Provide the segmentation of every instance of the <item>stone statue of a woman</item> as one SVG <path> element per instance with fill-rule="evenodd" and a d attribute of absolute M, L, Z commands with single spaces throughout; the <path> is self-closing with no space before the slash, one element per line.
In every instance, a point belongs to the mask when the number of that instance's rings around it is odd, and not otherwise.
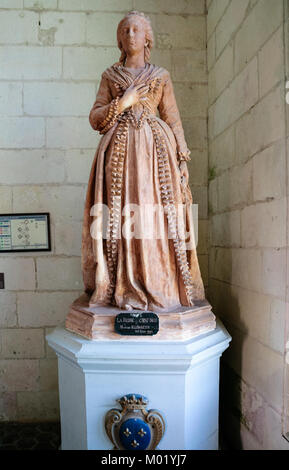
<path fill-rule="evenodd" d="M 95 102 L 90 113 L 91 126 L 103 135 L 98 147 L 91 169 L 85 206 L 82 240 L 82 267 L 85 291 L 89 298 L 89 307 L 109 305 L 128 310 L 135 309 L 162 312 L 182 306 L 193 306 L 195 302 L 204 300 L 204 290 L 195 247 L 187 249 L 179 230 L 181 224 L 187 233 L 193 234 L 193 222 L 190 216 L 192 197 L 188 182 L 188 171 L 186 161 L 190 159 L 169 73 L 166 69 L 149 63 L 150 53 L 153 43 L 153 34 L 149 19 L 142 13 L 132 11 L 125 16 L 118 26 L 117 39 L 121 54 L 119 62 L 106 69 L 103 73 Z M 138 224 L 142 228 L 153 223 L 155 227 L 164 229 L 164 237 L 127 237 L 122 230 L 124 220 L 123 209 L 132 204 L 138 207 L 153 206 L 162 208 L 148 217 L 143 210 L 138 210 Z M 109 206 L 109 216 L 104 237 L 93 236 L 93 224 L 99 215 L 96 209 L 103 205 Z M 182 221 L 177 207 L 186 204 Z M 104 231 L 104 212 L 98 227 Z"/>

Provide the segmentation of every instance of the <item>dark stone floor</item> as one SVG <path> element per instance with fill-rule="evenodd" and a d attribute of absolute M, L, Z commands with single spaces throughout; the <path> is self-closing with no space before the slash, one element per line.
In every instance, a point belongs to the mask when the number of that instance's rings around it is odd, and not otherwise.
<path fill-rule="evenodd" d="M 0 450 L 58 450 L 60 445 L 60 423 L 5 423 L 0 423 Z"/>
<path fill-rule="evenodd" d="M 0 451 L 5 450 L 59 450 L 61 442 L 61 436 L 60 423 L 15 423 L 5 422 L 0 424 Z M 220 450 L 229 450 L 229 449 L 221 434 L 220 437 Z"/>

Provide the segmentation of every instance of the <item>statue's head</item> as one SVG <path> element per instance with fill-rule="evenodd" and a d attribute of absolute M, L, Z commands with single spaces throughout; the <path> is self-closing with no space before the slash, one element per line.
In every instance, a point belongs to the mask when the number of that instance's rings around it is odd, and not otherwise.
<path fill-rule="evenodd" d="M 144 58 L 145 62 L 149 62 L 150 52 L 153 46 L 153 33 L 150 21 L 143 13 L 136 11 L 130 11 L 119 23 L 117 30 L 117 38 L 118 46 L 121 51 L 121 56 L 119 62 L 123 64 L 127 55 L 132 54 L 144 53 Z"/>

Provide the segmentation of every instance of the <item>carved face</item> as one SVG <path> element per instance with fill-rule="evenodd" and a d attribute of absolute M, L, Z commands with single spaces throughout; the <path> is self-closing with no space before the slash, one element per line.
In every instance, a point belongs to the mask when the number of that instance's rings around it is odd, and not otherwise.
<path fill-rule="evenodd" d="M 126 54 L 133 55 L 143 52 L 145 47 L 146 39 L 146 32 L 144 24 L 140 17 L 135 16 L 131 18 L 128 18 L 125 22 L 122 27 L 121 34 L 121 43 L 124 50 Z"/>

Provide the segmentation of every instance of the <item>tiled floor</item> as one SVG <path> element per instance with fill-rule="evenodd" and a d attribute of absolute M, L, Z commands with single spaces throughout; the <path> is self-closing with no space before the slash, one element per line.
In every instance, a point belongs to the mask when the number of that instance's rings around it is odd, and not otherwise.
<path fill-rule="evenodd" d="M 29 424 L 11 423 L 0 423 L 0 450 L 58 450 L 60 445 L 60 423 L 43 423 L 37 424 L 33 423 Z"/>

